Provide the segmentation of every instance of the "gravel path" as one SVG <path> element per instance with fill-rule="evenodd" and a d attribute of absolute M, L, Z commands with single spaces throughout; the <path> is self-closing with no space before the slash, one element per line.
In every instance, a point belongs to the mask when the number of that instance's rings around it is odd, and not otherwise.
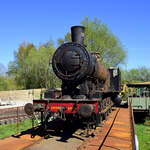
<path fill-rule="evenodd" d="M 59 137 L 57 137 L 53 136 L 46 140 L 44 140 L 38 144 L 34 145 L 33 146 L 26 149 L 24 150 L 77 150 L 78 147 L 83 143 L 83 139 L 78 138 L 74 137 L 69 138 L 67 141 L 60 141 L 63 140 Z"/>

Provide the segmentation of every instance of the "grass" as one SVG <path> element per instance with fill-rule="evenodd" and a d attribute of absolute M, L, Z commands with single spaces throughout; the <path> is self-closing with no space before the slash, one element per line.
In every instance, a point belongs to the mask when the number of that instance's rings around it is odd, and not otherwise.
<path fill-rule="evenodd" d="M 143 124 L 135 124 L 136 129 L 136 133 L 138 137 L 139 145 L 140 150 L 150 150 L 150 120 L 148 121 L 147 121 Z"/>
<path fill-rule="evenodd" d="M 19 132 L 17 129 L 17 123 L 13 124 L 4 125 L 0 125 L 0 139 L 3 139 L 10 136 L 26 130 L 32 128 L 32 121 L 30 120 L 26 120 L 19 123 Z"/>

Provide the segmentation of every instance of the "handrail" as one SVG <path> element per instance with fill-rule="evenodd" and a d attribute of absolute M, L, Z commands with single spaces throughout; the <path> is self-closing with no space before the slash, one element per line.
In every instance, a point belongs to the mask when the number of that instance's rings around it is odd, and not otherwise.
<path fill-rule="evenodd" d="M 131 130 L 132 138 L 132 150 L 139 150 L 139 144 L 138 139 L 136 134 L 135 125 L 133 112 L 132 105 L 132 100 L 130 99 L 129 103 L 130 115 L 131 119 L 130 117 L 131 121 L 131 126 L 132 132 Z"/>

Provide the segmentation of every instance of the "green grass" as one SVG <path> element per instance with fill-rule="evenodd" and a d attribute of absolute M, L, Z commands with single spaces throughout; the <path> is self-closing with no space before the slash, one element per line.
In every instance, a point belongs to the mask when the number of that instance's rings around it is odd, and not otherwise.
<path fill-rule="evenodd" d="M 136 133 L 138 137 L 139 145 L 140 150 L 150 150 L 150 121 L 147 121 L 143 124 L 135 124 L 136 129 Z"/>
<path fill-rule="evenodd" d="M 19 130 L 17 130 L 17 123 L 13 124 L 5 125 L 0 125 L 0 139 L 3 139 L 10 136 L 26 130 L 32 128 L 32 121 L 30 120 L 26 120 L 19 123 Z"/>

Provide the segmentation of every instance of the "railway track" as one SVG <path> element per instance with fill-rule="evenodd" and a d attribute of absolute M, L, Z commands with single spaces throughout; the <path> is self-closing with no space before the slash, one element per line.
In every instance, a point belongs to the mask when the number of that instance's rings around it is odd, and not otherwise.
<path fill-rule="evenodd" d="M 14 137 L 13 136 L 14 140 L 18 140 L 17 148 L 11 146 L 11 150 L 35 150 L 39 149 L 40 150 L 42 149 L 47 150 L 51 149 L 64 150 L 107 150 L 111 150 L 115 149 L 124 150 L 124 149 L 129 150 L 134 149 L 134 144 L 133 137 L 134 135 L 133 118 L 132 114 L 131 109 L 127 108 L 113 108 L 112 112 L 109 116 L 108 120 L 103 122 L 103 126 L 99 127 L 95 130 L 93 135 L 87 138 L 84 134 L 83 130 L 71 127 L 64 131 L 59 130 L 59 132 L 55 132 L 54 129 L 49 129 L 45 132 L 46 133 L 39 131 L 43 129 L 37 128 L 34 132 L 32 131 L 32 139 L 30 135 L 31 131 L 26 133 L 25 132 L 18 135 Z M 0 147 L 4 147 L 6 146 L 1 140 L 0 143 Z M 11 144 L 12 139 L 10 142 L 8 138 L 7 140 L 6 138 L 5 143 L 9 142 Z M 23 141 L 26 143 L 25 146 L 22 146 Z M 59 123 L 60 127 L 64 125 L 60 123 Z M 7 145 L 7 149 L 9 149 L 10 148 L 8 144 Z M 21 139 L 20 141 L 19 143 L 19 139 Z M 4 150 L 6 149 L 1 149 Z"/>
<path fill-rule="evenodd" d="M 18 121 L 22 121 L 26 119 L 28 119 L 28 117 L 26 113 L 24 111 L 24 106 L 20 106 L 16 107 L 6 108 L 0 109 L 0 125 L 7 124 L 16 123 Z"/>

